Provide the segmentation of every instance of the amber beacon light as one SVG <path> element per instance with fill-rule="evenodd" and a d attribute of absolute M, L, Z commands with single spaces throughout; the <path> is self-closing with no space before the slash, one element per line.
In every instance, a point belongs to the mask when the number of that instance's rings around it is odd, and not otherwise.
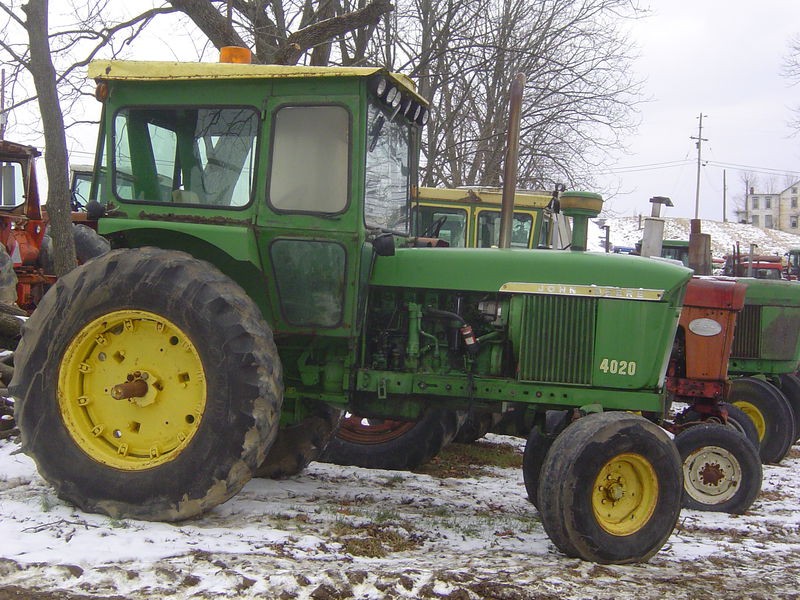
<path fill-rule="evenodd" d="M 226 63 L 251 64 L 251 54 L 250 49 L 236 46 L 228 46 L 220 48 L 220 63 Z"/>

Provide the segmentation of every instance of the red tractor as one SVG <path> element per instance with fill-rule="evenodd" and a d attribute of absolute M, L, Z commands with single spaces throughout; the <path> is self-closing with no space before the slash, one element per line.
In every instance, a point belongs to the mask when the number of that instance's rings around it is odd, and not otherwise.
<path fill-rule="evenodd" d="M 0 139 L 0 301 L 6 304 L 16 304 L 28 313 L 32 312 L 45 292 L 55 281 L 53 266 L 53 244 L 47 230 L 47 216 L 41 205 L 36 176 L 35 160 L 41 153 L 33 147 Z M 78 262 L 81 263 L 108 250 L 111 245 L 92 229 L 84 213 L 73 213 L 73 231 Z"/>

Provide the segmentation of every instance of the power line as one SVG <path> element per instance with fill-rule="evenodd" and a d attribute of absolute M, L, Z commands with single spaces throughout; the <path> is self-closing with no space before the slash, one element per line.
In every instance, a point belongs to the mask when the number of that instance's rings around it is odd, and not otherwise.
<path fill-rule="evenodd" d="M 709 164 L 713 166 L 743 169 L 763 174 L 776 174 L 780 175 L 785 174 L 800 175 L 800 171 L 777 169 L 766 167 L 761 167 L 716 161 L 705 161 Z"/>
<path fill-rule="evenodd" d="M 691 164 L 696 161 L 692 159 L 685 159 L 676 161 L 668 161 L 660 163 L 653 163 L 620 167 L 615 167 L 607 168 L 597 172 L 598 175 L 610 175 L 654 171 L 686 166 Z M 751 171 L 755 173 L 767 175 L 797 175 L 800 179 L 800 171 L 794 170 L 763 167 L 703 159 L 701 164 L 709 166 Z"/>
<path fill-rule="evenodd" d="M 618 168 L 623 169 L 646 167 L 658 166 L 674 164 L 689 162 L 689 159 L 684 159 L 651 163 L 648 163 L 636 165 L 631 165 L 620 167 Z M 615 168 L 610 169 L 615 171 Z"/>
<path fill-rule="evenodd" d="M 686 159 L 679 161 L 673 161 L 661 163 L 653 163 L 649 165 L 635 165 L 627 167 L 609 168 L 597 173 L 606 175 L 611 174 L 618 174 L 667 169 L 672 168 L 685 166 L 691 164 L 691 160 Z"/>

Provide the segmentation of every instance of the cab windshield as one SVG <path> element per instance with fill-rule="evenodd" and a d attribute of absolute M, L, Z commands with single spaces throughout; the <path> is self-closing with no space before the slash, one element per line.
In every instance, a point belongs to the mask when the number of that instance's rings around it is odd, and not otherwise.
<path fill-rule="evenodd" d="M 369 228 L 386 229 L 407 235 L 409 226 L 408 212 L 409 208 L 410 172 L 409 166 L 410 154 L 410 125 L 400 114 L 393 115 L 373 101 L 368 110 L 365 179 L 365 225 Z"/>

